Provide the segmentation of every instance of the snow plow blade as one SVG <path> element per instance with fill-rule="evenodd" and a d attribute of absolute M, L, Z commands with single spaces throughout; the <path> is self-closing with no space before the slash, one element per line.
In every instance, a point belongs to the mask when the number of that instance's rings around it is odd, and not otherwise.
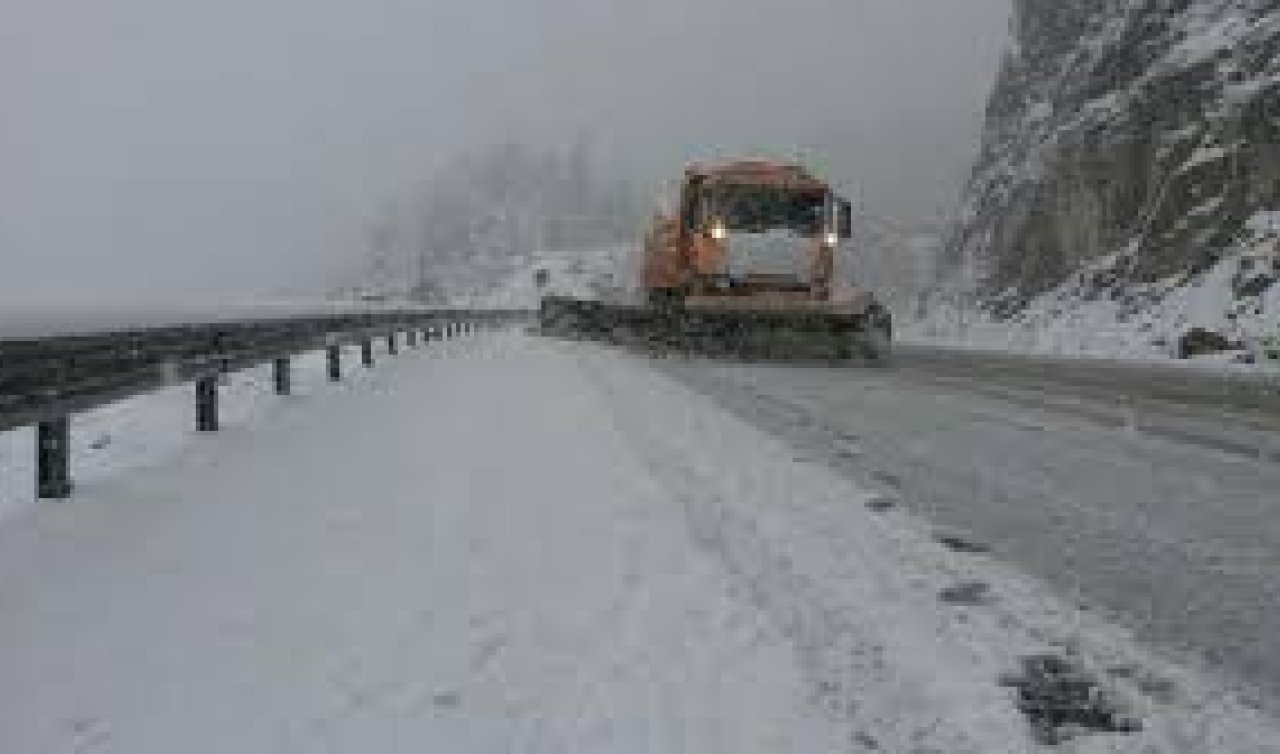
<path fill-rule="evenodd" d="M 662 307 L 614 303 L 549 296 L 541 301 L 539 323 L 543 335 L 592 340 L 643 349 L 658 354 L 684 354 L 776 360 L 847 360 L 886 365 L 891 357 L 891 324 L 888 312 L 873 302 L 851 302 L 843 305 L 816 301 L 773 305 L 762 301 L 688 300 L 683 304 Z"/>

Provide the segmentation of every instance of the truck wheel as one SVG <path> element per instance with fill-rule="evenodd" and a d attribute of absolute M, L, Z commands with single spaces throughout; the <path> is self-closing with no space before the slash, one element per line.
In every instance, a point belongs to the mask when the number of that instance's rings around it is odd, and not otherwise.
<path fill-rule="evenodd" d="M 890 329 L 877 326 L 860 335 L 862 342 L 862 353 L 867 362 L 876 366 L 888 366 L 892 360 L 892 334 Z"/>
<path fill-rule="evenodd" d="M 867 329 L 863 334 L 864 356 L 869 363 L 879 366 L 887 366 L 891 361 L 893 345 L 892 341 L 893 323 L 891 313 L 879 303 L 874 303 L 868 310 L 864 321 Z"/>

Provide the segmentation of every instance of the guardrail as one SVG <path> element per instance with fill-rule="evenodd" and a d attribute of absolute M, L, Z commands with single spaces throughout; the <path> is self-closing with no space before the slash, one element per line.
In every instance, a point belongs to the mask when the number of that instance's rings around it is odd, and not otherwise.
<path fill-rule="evenodd" d="M 531 319 L 534 313 L 520 310 L 385 308 L 365 311 L 334 311 L 187 324 L 137 327 L 76 334 L 0 336 L 0 431 L 36 425 L 36 491 L 39 498 L 64 498 L 71 495 L 70 416 L 95 407 L 171 384 L 194 381 L 194 418 L 197 431 L 210 432 L 218 430 L 218 377 L 223 374 L 272 361 L 275 392 L 284 395 L 291 391 L 290 359 L 294 354 L 325 348 L 329 381 L 341 381 L 343 348 L 358 344 L 363 366 L 374 366 L 374 341 L 385 339 L 389 353 L 397 353 L 402 335 L 407 347 L 434 340 Z"/>

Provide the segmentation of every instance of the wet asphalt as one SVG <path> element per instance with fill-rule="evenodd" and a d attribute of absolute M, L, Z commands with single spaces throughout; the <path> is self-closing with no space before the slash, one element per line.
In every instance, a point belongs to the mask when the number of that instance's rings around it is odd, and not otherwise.
<path fill-rule="evenodd" d="M 789 442 L 800 456 L 829 464 L 859 484 L 881 490 L 943 529 L 960 532 L 998 557 L 1047 582 L 1058 594 L 1122 623 L 1153 648 L 1238 684 L 1247 696 L 1271 712 L 1280 711 L 1280 402 L 1270 377 L 1220 376 L 1187 369 L 1027 359 L 906 347 L 888 368 L 819 364 L 750 363 L 686 358 L 658 359 L 657 368 L 706 395 L 753 424 Z"/>

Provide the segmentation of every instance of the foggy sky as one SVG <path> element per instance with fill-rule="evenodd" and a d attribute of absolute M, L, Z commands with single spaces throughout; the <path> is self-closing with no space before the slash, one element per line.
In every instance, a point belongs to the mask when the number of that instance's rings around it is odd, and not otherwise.
<path fill-rule="evenodd" d="M 0 301 L 246 296 L 313 290 L 356 255 L 364 220 L 459 148 L 494 140 L 565 142 L 586 135 L 604 155 L 647 181 L 674 174 L 689 157 L 748 152 L 799 156 L 855 193 L 868 210 L 907 217 L 924 215 L 953 198 L 973 154 L 975 134 L 1006 33 L 1007 0 L 454 0 L 0 0 Z"/>

